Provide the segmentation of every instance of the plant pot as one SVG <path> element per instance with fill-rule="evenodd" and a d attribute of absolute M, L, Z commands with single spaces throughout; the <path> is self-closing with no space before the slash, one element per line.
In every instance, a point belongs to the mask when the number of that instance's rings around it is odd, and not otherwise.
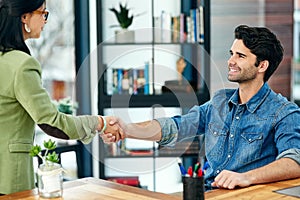
<path fill-rule="evenodd" d="M 115 33 L 115 42 L 118 43 L 134 43 L 135 41 L 135 32 L 131 30 L 123 29 L 119 30 L 116 30 Z"/>
<path fill-rule="evenodd" d="M 37 172 L 38 188 L 39 193 L 40 197 L 47 198 L 53 198 L 62 197 L 63 189 L 63 169 L 60 164 L 52 163 L 51 163 L 47 165 L 44 164 L 40 165 Z"/>

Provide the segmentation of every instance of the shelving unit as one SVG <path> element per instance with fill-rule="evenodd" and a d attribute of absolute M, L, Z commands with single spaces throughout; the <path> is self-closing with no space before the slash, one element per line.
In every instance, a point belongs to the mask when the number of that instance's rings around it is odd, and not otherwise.
<path fill-rule="evenodd" d="M 204 30 L 204 41 L 200 43 L 198 42 L 170 42 L 162 41 L 156 42 L 157 30 L 154 26 L 154 19 L 157 7 L 164 11 L 163 6 L 158 5 L 162 1 L 154 0 L 143 1 L 145 8 L 149 8 L 148 15 L 143 17 L 146 22 L 147 28 L 136 28 L 136 43 L 118 43 L 114 42 L 114 38 L 108 38 L 104 31 L 109 27 L 105 17 L 109 18 L 107 11 L 111 5 L 117 6 L 119 2 L 115 3 L 107 0 L 97 1 L 97 22 L 98 20 L 97 35 L 99 47 L 98 50 L 99 79 L 98 106 L 99 114 L 106 114 L 106 109 L 119 109 L 126 108 L 130 109 L 141 108 L 153 108 L 151 119 L 156 117 L 155 110 L 161 108 L 181 108 L 181 112 L 176 114 L 183 114 L 194 105 L 199 105 L 209 100 L 210 96 L 209 92 L 210 74 L 210 0 L 190 0 L 192 1 L 180 0 L 177 1 L 180 12 L 186 16 L 190 15 L 190 10 L 203 6 Z M 100 168 L 99 170 L 100 178 L 108 178 L 105 170 L 106 160 L 130 158 L 141 159 L 148 158 L 152 159 L 151 164 L 153 175 L 153 180 L 155 183 L 156 163 L 157 159 L 172 157 L 187 157 L 197 159 L 199 146 L 197 138 L 186 150 L 186 144 L 179 144 L 174 150 L 157 148 L 154 144 L 151 152 L 147 154 L 128 154 L 124 149 L 118 148 L 113 154 L 107 149 L 112 148 L 100 142 Z M 149 93 L 145 94 L 119 93 L 107 94 L 107 83 L 112 81 L 108 80 L 107 69 L 112 68 L 128 68 L 133 69 L 141 67 L 143 63 L 142 59 L 149 62 L 150 71 L 149 75 L 150 79 L 149 85 L 151 89 Z M 176 92 L 169 88 L 173 92 L 162 92 L 161 89 L 164 85 L 170 76 L 172 80 L 176 79 L 176 67 L 169 68 L 170 63 L 175 63 L 180 56 L 184 58 L 187 64 L 183 75 L 189 83 L 194 85 L 194 91 L 190 92 Z M 127 6 L 140 8 L 137 4 L 141 1 L 127 0 Z M 138 18 L 133 20 L 139 20 Z"/>

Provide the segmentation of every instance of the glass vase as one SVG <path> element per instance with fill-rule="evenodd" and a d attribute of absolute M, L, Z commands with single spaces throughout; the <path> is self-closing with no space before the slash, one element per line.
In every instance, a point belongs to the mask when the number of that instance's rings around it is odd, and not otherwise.
<path fill-rule="evenodd" d="M 48 163 L 47 165 L 45 164 L 40 165 L 38 169 L 37 174 L 38 186 L 39 196 L 45 198 L 53 198 L 62 197 L 63 189 L 63 169 L 60 164 L 52 163 Z"/>

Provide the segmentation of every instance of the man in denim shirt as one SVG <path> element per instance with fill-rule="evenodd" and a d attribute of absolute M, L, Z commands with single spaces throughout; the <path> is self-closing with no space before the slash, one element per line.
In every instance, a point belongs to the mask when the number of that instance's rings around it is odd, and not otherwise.
<path fill-rule="evenodd" d="M 195 106 L 185 115 L 168 118 L 161 118 L 145 122 L 133 124 L 124 124 L 119 118 L 111 118 L 111 123 L 119 123 L 122 138 L 126 137 L 158 141 L 159 145 L 172 145 L 186 138 L 201 134 L 205 134 L 205 142 L 206 156 L 209 166 L 205 175 L 206 183 L 211 183 L 211 186 L 216 187 L 232 189 L 236 187 L 245 187 L 250 185 L 300 177 L 300 111 L 297 105 L 290 102 L 284 97 L 271 90 L 267 82 L 270 77 L 277 68 L 283 57 L 283 48 L 275 35 L 266 28 L 242 26 L 235 28 L 235 39 L 230 50 L 231 56 L 228 61 L 228 80 L 239 84 L 239 89 L 219 90 L 210 101 L 200 106 Z M 106 134 L 101 137 L 107 143 L 114 141 L 116 137 L 111 134 Z"/>

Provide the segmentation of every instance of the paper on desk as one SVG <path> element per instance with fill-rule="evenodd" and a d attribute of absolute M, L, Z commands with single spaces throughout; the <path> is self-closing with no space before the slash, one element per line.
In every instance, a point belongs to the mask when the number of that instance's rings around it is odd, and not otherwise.
<path fill-rule="evenodd" d="M 287 188 L 274 191 L 275 192 L 282 194 L 291 196 L 298 197 L 300 198 L 300 186 L 293 186 L 295 187 L 291 187 Z"/>

